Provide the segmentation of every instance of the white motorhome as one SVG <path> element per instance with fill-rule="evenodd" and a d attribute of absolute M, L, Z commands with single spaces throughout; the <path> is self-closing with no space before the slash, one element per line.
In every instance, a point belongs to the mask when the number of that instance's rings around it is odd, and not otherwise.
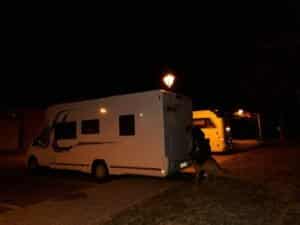
<path fill-rule="evenodd" d="M 40 135 L 34 141 L 28 152 L 28 168 L 34 170 L 41 166 L 57 169 L 77 170 L 91 174 L 100 179 L 104 178 L 111 174 L 119 175 L 124 174 L 132 174 L 164 177 L 180 170 L 181 165 L 186 165 L 186 160 L 188 160 L 191 143 L 192 103 L 188 97 L 161 90 L 154 90 L 145 92 L 108 97 L 100 99 L 55 105 L 48 108 L 46 113 L 47 125 Z"/>
<path fill-rule="evenodd" d="M 205 136 L 205 138 L 209 139 L 212 152 L 223 152 L 231 149 L 232 147 L 231 127 L 227 124 L 225 119 L 217 114 L 216 112 L 209 110 L 201 110 L 197 111 L 193 111 L 193 124 L 198 127 L 202 130 Z"/>

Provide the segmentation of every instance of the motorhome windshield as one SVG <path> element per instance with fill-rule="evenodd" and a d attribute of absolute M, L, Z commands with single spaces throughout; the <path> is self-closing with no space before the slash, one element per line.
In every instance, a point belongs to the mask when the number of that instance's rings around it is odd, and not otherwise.
<path fill-rule="evenodd" d="M 198 119 L 194 119 L 193 121 L 193 125 L 201 129 L 206 128 L 214 128 L 216 127 L 213 121 L 209 118 L 200 118 Z"/>

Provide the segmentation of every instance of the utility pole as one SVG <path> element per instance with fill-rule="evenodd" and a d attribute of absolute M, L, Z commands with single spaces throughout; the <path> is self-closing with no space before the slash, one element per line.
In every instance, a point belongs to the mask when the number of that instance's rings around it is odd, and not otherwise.
<path fill-rule="evenodd" d="M 282 111 L 280 114 L 280 121 L 279 119 L 280 127 L 280 141 L 285 141 L 285 127 L 284 114 Z"/>
<path fill-rule="evenodd" d="M 256 113 L 257 122 L 258 126 L 258 133 L 259 141 L 262 141 L 263 140 L 262 129 L 262 122 L 260 113 Z"/>

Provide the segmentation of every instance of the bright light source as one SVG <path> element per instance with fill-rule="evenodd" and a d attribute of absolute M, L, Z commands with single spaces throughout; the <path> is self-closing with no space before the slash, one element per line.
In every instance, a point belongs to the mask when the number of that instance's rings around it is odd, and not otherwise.
<path fill-rule="evenodd" d="M 102 114 L 106 114 L 107 113 L 107 109 L 103 107 L 100 108 L 100 113 Z"/>
<path fill-rule="evenodd" d="M 171 88 L 174 83 L 175 79 L 175 76 L 172 74 L 168 74 L 164 76 L 163 79 L 164 84 L 169 88 Z"/>
<path fill-rule="evenodd" d="M 231 131 L 231 127 L 228 126 L 225 128 L 226 132 L 230 132 Z"/>
<path fill-rule="evenodd" d="M 243 110 L 244 109 L 241 109 L 237 110 L 237 111 L 233 113 L 233 115 L 241 118 L 250 118 L 248 119 L 252 118 L 256 118 L 257 117 L 255 113 L 251 113 Z"/>
<path fill-rule="evenodd" d="M 166 173 L 166 171 L 165 170 L 161 170 L 161 174 L 165 175 Z"/>
<path fill-rule="evenodd" d="M 145 115 L 143 113 L 139 113 L 139 117 L 143 117 Z"/>
<path fill-rule="evenodd" d="M 188 162 L 182 162 L 181 164 L 180 162 L 180 167 L 181 169 L 184 168 L 188 166 Z"/>
<path fill-rule="evenodd" d="M 243 109 L 239 109 L 237 112 L 238 115 L 242 116 L 244 114 L 244 110 Z"/>

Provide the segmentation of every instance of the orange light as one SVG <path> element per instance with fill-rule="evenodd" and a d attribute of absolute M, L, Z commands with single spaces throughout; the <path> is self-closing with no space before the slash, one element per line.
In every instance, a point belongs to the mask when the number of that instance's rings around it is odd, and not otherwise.
<path fill-rule="evenodd" d="M 103 107 L 100 108 L 100 113 L 102 114 L 106 114 L 107 113 L 107 109 Z"/>
<path fill-rule="evenodd" d="M 244 110 L 243 109 L 239 109 L 237 112 L 238 115 L 241 116 L 244 114 Z"/>
<path fill-rule="evenodd" d="M 252 115 L 252 113 L 242 110 L 244 109 L 239 109 L 239 110 L 233 113 L 233 115 L 234 115 L 241 118 L 253 118 L 256 116 L 254 116 L 255 114 Z"/>

